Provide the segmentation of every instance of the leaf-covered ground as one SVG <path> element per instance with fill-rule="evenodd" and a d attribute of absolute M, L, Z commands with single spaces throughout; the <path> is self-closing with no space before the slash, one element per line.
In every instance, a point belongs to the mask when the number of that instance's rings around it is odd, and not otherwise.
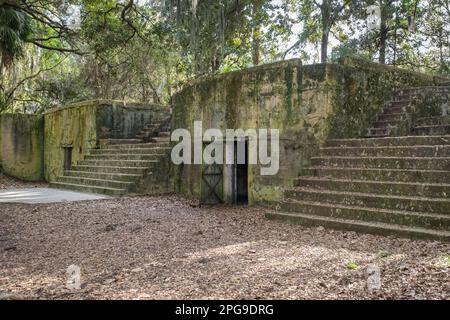
<path fill-rule="evenodd" d="M 48 183 L 42 182 L 27 182 L 23 181 L 10 177 L 6 175 L 0 171 L 0 190 L 5 189 L 27 188 L 31 188 L 46 187 Z"/>
<path fill-rule="evenodd" d="M 264 207 L 194 207 L 189 200 L 175 196 L 161 197 L 134 197 L 86 202 L 34 205 L 0 204 L 0 298 L 99 299 L 164 299 L 168 298 L 195 299 L 199 298 L 262 299 L 268 298 L 295 299 L 313 298 L 318 299 L 393 299 L 448 299 L 450 290 L 450 244 L 428 241 L 414 241 L 315 228 L 311 229 L 269 221 L 264 218 Z M 73 263 L 81 268 L 81 290 L 66 289 L 66 269 Z M 370 293 L 367 287 L 367 268 L 371 264 L 381 269 L 381 289 Z"/>

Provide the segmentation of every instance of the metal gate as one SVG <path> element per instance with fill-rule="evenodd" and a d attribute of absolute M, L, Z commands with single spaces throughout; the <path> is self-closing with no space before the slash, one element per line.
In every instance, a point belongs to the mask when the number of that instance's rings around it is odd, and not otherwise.
<path fill-rule="evenodd" d="M 204 165 L 202 172 L 202 197 L 201 202 L 204 204 L 214 204 L 223 203 L 223 200 L 221 196 L 222 192 L 223 184 L 222 182 L 223 178 L 223 170 L 221 165 L 215 163 L 211 165 Z"/>

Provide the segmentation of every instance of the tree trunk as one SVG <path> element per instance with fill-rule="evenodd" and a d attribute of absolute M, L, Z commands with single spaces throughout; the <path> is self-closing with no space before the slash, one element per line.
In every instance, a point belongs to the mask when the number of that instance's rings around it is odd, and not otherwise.
<path fill-rule="evenodd" d="M 322 63 L 326 63 L 327 62 L 328 54 L 328 47 L 329 31 L 323 30 L 322 34 L 321 51 L 321 61 Z"/>
<path fill-rule="evenodd" d="M 260 48 L 261 44 L 260 39 L 260 21 L 258 21 L 259 17 L 258 16 L 259 13 L 262 8 L 262 3 L 261 1 L 257 1 L 257 2 L 253 4 L 252 10 L 253 10 L 252 14 L 252 18 L 255 24 L 255 26 L 252 31 L 252 61 L 254 66 L 259 65 L 260 61 Z"/>
<path fill-rule="evenodd" d="M 326 63 L 328 58 L 328 49 L 329 35 L 331 27 L 330 24 L 332 23 L 331 18 L 331 0 L 323 0 L 323 2 L 320 8 L 321 9 L 322 25 L 322 29 L 321 52 L 321 61 L 322 63 Z"/>
<path fill-rule="evenodd" d="M 381 13 L 380 32 L 380 36 L 379 57 L 379 63 L 384 64 L 386 63 L 386 55 L 387 39 L 388 35 L 387 16 L 387 9 L 385 5 L 383 5 L 381 9 Z"/>
<path fill-rule="evenodd" d="M 254 32 L 253 30 L 252 50 L 252 61 L 254 66 L 255 66 L 259 65 L 260 61 L 260 43 L 259 32 L 259 28 L 255 28 Z"/>

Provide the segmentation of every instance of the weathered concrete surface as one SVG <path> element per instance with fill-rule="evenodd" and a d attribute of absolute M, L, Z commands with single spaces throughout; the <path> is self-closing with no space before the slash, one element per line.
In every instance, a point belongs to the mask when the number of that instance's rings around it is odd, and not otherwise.
<path fill-rule="evenodd" d="M 47 181 L 52 182 L 59 176 L 63 176 L 64 147 L 72 147 L 72 165 L 76 164 L 86 156 L 90 150 L 97 147 L 100 139 L 126 139 L 133 138 L 144 126 L 162 113 L 167 113 L 169 108 L 159 105 L 155 105 L 135 103 L 126 103 L 121 101 L 99 100 L 92 100 L 78 103 L 48 111 L 45 115 L 45 177 Z"/>
<path fill-rule="evenodd" d="M 91 200 L 108 199 L 110 197 L 91 194 L 67 191 L 58 190 L 46 188 L 34 188 L 30 189 L 9 189 L 0 191 L 0 203 L 12 203 L 35 204 L 82 201 Z"/>
<path fill-rule="evenodd" d="M 434 84 L 435 79 L 430 76 L 405 70 L 348 58 L 343 60 L 338 64 L 320 64 L 303 66 L 300 60 L 290 60 L 208 78 L 192 83 L 173 97 L 173 119 L 172 128 L 187 128 L 193 136 L 193 121 L 203 121 L 203 131 L 210 128 L 227 129 L 280 129 L 280 173 L 275 176 L 259 176 L 260 165 L 249 166 L 249 199 L 251 203 L 277 200 L 281 198 L 284 188 L 291 186 L 293 181 L 310 162 L 310 158 L 317 150 L 320 145 L 330 138 L 349 138 L 362 136 L 370 124 L 396 89 L 406 87 Z M 205 188 L 202 178 L 202 165 L 186 165 L 174 167 L 173 183 L 177 190 L 183 193 L 200 197 Z M 228 196 L 220 189 L 225 200 Z"/>
<path fill-rule="evenodd" d="M 44 148 L 44 141 L 43 137 L 44 129 L 44 122 L 43 117 L 39 115 L 17 114 L 5 114 L 0 116 L 0 166 L 7 175 L 28 181 L 38 181 L 43 179 L 43 172 L 44 164 L 43 160 Z"/>

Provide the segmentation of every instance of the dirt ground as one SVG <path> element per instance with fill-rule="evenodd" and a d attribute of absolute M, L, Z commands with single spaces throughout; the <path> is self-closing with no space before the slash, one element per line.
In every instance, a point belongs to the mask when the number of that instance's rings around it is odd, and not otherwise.
<path fill-rule="evenodd" d="M 85 202 L 36 205 L 0 204 L 0 299 L 211 299 L 336 299 L 450 299 L 450 244 L 428 241 L 416 241 L 288 225 L 265 220 L 263 207 L 196 207 L 188 200 L 175 196 L 160 197 L 132 197 Z M 68 289 L 66 270 L 71 264 L 81 267 L 81 289 Z M 372 265 L 381 270 L 381 289 L 369 291 L 367 284 L 367 268 Z"/>

